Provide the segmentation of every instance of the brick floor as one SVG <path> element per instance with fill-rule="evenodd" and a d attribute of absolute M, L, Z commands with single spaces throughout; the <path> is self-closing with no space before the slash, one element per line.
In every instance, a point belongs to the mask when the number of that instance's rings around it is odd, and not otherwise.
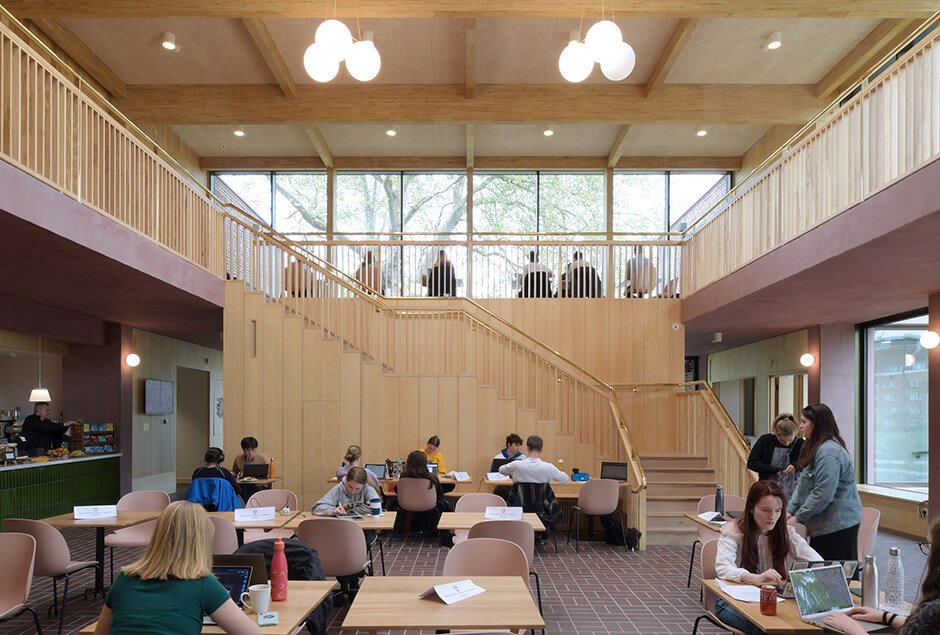
<path fill-rule="evenodd" d="M 583 543 L 580 555 L 562 542 L 557 556 L 551 548 L 538 548 L 534 566 L 541 579 L 546 631 L 554 635 L 626 634 L 647 635 L 690 633 L 693 620 L 699 615 L 699 586 L 694 580 L 691 589 L 685 587 L 689 553 L 689 547 L 651 547 L 644 552 L 627 553 L 599 542 Z M 436 541 L 410 539 L 406 542 L 395 541 L 385 549 L 388 575 L 432 575 L 441 573 L 447 550 L 437 546 Z M 877 540 L 876 553 L 880 562 L 886 561 L 888 546 L 900 545 L 906 576 L 905 594 L 911 602 L 915 599 L 926 560 L 913 540 L 882 531 Z M 64 633 L 73 633 L 96 618 L 101 606 L 100 598 L 84 600 L 80 596 L 67 607 Z M 56 620 L 45 616 L 51 601 L 51 582 L 47 579 L 35 579 L 29 603 L 40 612 L 44 631 L 55 633 Z M 94 534 L 93 530 L 70 529 L 63 531 L 75 559 L 94 559 Z M 24 616 L 14 621 L 0 624 L 0 633 L 12 635 L 34 634 L 31 620 Z M 329 617 L 330 635 L 338 635 L 346 611 L 334 609 Z M 140 550 L 129 549 L 116 551 L 116 566 L 130 562 L 139 555 Z M 72 589 L 82 589 L 93 584 L 91 572 L 77 575 Z M 722 632 L 708 627 L 704 633 Z"/>

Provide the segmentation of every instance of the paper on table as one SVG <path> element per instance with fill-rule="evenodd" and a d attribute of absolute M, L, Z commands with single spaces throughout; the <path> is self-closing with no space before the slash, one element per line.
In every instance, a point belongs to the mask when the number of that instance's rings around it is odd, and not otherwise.
<path fill-rule="evenodd" d="M 74 506 L 73 511 L 73 517 L 77 520 L 83 520 L 105 518 L 113 518 L 117 517 L 117 505 L 98 505 L 96 506 Z"/>
<path fill-rule="evenodd" d="M 470 579 L 455 582 L 437 585 L 419 595 L 419 597 L 424 598 L 429 597 L 436 594 L 441 600 L 450 605 L 482 593 L 486 590 L 474 584 Z"/>
<path fill-rule="evenodd" d="M 234 518 L 235 522 L 266 521 L 271 521 L 275 520 L 275 507 L 272 506 L 268 507 L 254 507 L 234 510 Z"/>
<path fill-rule="evenodd" d="M 471 480 L 469 473 L 464 471 L 456 471 L 452 472 L 454 480 L 460 482 L 466 482 Z"/>
<path fill-rule="evenodd" d="M 522 520 L 523 516 L 523 508 L 519 507 L 509 507 L 487 506 L 484 513 L 484 518 L 487 520 Z"/>
<path fill-rule="evenodd" d="M 497 472 L 488 472 L 487 475 L 487 480 L 494 481 L 509 481 L 512 479 L 508 475 L 504 475 Z"/>
<path fill-rule="evenodd" d="M 733 598 L 742 601 L 750 603 L 760 603 L 760 587 L 749 585 L 729 585 L 719 580 L 719 588 Z M 783 598 L 777 597 L 778 603 L 784 601 Z"/>
<path fill-rule="evenodd" d="M 719 520 L 713 520 L 722 515 L 715 511 L 709 511 L 698 514 L 698 517 L 708 522 L 713 522 L 718 525 L 727 521 L 723 518 Z"/>

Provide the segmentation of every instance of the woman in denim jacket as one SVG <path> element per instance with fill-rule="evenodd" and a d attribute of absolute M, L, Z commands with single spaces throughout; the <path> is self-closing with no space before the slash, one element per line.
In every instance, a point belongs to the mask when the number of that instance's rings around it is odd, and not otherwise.
<path fill-rule="evenodd" d="M 804 523 L 812 539 L 812 547 L 826 560 L 857 560 L 857 538 L 861 517 L 861 503 L 858 492 L 852 462 L 830 408 L 823 403 L 809 404 L 802 411 L 800 428 L 805 440 L 800 453 L 797 467 L 800 471 L 800 479 L 787 508 L 790 523 Z"/>

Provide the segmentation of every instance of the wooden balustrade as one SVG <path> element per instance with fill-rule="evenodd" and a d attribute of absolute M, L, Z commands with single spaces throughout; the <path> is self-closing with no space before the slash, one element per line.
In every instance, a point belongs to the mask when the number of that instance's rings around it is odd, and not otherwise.
<path fill-rule="evenodd" d="M 53 67 L 5 24 L 0 24 L 0 157 L 67 195 L 166 247 L 192 263 L 218 276 L 223 272 L 222 218 L 207 195 L 154 151 L 143 133 L 113 114 L 85 83 L 75 81 Z"/>
<path fill-rule="evenodd" d="M 683 246 L 682 279 L 684 295 L 694 293 L 878 192 L 940 157 L 940 29 L 933 31 L 889 69 L 883 72 L 831 115 L 818 121 L 817 127 L 762 170 L 745 180 L 742 187 L 731 192 L 725 200 L 704 216 L 703 222 L 687 230 L 688 242 Z"/>

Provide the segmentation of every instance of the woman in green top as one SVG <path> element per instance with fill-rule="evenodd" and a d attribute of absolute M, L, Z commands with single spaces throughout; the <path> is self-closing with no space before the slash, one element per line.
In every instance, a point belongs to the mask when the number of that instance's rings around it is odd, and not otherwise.
<path fill-rule="evenodd" d="M 227 591 L 211 573 L 212 562 L 211 541 L 213 526 L 202 506 L 179 500 L 171 504 L 160 514 L 151 542 L 141 559 L 123 569 L 108 591 L 94 635 L 198 635 L 202 629 L 203 615 L 209 615 L 227 633 L 238 635 L 260 635 L 261 631 L 236 605 Z"/>

